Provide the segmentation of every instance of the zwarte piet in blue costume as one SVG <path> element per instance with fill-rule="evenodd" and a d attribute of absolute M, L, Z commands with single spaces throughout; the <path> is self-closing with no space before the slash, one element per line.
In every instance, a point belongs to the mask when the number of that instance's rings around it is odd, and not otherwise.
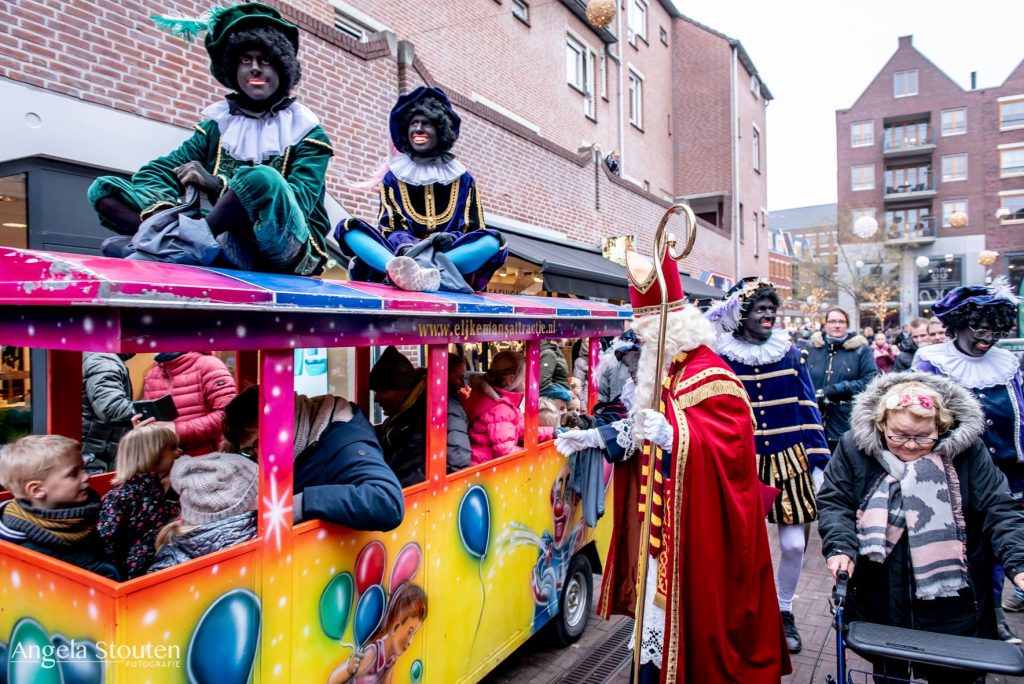
<path fill-rule="evenodd" d="M 811 471 L 814 465 L 824 468 L 830 455 L 806 362 L 807 352 L 796 349 L 787 331 L 774 328 L 780 300 L 773 283 L 757 278 L 744 278 L 706 315 L 717 327 L 716 351 L 737 375 L 749 397 L 755 420 L 754 435 L 760 481 L 781 491 L 768 511 L 768 521 L 778 524 L 780 555 L 776 576 L 777 595 L 790 653 L 798 653 L 803 645 L 791 610 L 802 567 L 805 548 L 805 524 L 816 520 L 817 509 Z"/>
<path fill-rule="evenodd" d="M 239 268 L 305 275 L 320 274 L 329 260 L 324 244 L 329 225 L 324 205 L 326 169 L 334 151 L 316 115 L 290 95 L 302 74 L 298 60 L 299 31 L 275 9 L 257 2 L 214 8 L 197 20 L 154 16 L 158 26 L 188 41 L 203 32 L 212 75 L 233 93 L 206 108 L 192 135 L 173 151 L 146 164 L 128 180 L 112 176 L 97 178 L 87 193 L 103 225 L 127 237 L 107 240 L 105 254 L 136 259 L 227 265 Z M 208 212 L 198 206 L 203 195 L 213 206 Z M 173 223 L 174 240 L 160 239 Z M 181 207 L 181 197 L 195 198 L 190 206 Z"/>
<path fill-rule="evenodd" d="M 495 271 L 504 263 L 508 252 L 504 239 L 496 230 L 486 228 L 480 197 L 473 177 L 450 151 L 459 136 L 461 121 L 442 89 L 421 87 L 400 97 L 391 112 L 389 125 L 392 141 L 397 151 L 388 161 L 388 169 L 378 188 L 380 205 L 376 229 L 360 219 L 351 218 L 338 225 L 336 234 L 342 251 L 352 258 L 349 269 L 352 280 L 387 281 L 402 289 L 421 291 L 478 291 L 484 289 Z"/>

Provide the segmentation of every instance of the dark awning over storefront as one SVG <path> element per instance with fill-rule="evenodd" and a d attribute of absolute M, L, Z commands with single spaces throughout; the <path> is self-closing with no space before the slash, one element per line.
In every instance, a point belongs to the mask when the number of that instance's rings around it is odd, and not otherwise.
<path fill-rule="evenodd" d="M 599 249 L 569 242 L 565 239 L 556 239 L 534 234 L 527 234 L 519 229 L 501 226 L 500 229 L 507 242 L 512 255 L 539 266 L 544 291 L 588 297 L 628 301 L 629 297 L 625 267 L 604 258 Z M 690 298 L 720 298 L 724 293 L 691 277 L 683 275 L 683 286 Z"/>

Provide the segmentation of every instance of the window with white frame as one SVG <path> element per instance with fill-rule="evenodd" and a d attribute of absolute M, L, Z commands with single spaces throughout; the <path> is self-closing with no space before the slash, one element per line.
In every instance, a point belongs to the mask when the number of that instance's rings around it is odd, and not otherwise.
<path fill-rule="evenodd" d="M 1000 207 L 997 214 L 1003 223 L 1024 223 L 1024 190 L 1015 190 L 1013 191 L 1004 191 L 999 193 L 1000 201 Z"/>
<path fill-rule="evenodd" d="M 967 133 L 967 122 L 966 107 L 960 107 L 941 111 L 941 136 L 947 136 L 961 135 Z"/>
<path fill-rule="evenodd" d="M 530 24 L 529 15 L 529 4 L 524 0 L 511 0 L 512 15 L 524 23 L 528 25 Z"/>
<path fill-rule="evenodd" d="M 1024 127 L 1024 96 L 1016 96 L 1012 98 L 1001 99 L 999 103 L 1000 130 L 1009 130 Z"/>
<path fill-rule="evenodd" d="M 944 200 L 942 203 L 942 227 L 951 227 L 950 217 L 955 213 L 962 213 L 968 215 L 968 199 L 957 199 L 953 200 Z"/>
<path fill-rule="evenodd" d="M 916 95 L 918 94 L 918 69 L 913 69 L 904 71 L 895 72 L 893 76 L 894 82 L 894 96 L 898 98 Z"/>
<path fill-rule="evenodd" d="M 851 134 L 851 147 L 861 147 L 872 146 L 874 143 L 874 128 L 872 120 L 852 122 L 850 126 Z"/>
<path fill-rule="evenodd" d="M 367 42 L 370 35 L 377 33 L 380 29 L 373 26 L 355 12 L 351 11 L 346 11 L 339 7 L 335 7 L 334 14 L 334 28 L 346 35 L 360 42 Z"/>
<path fill-rule="evenodd" d="M 572 35 L 567 35 L 566 44 L 566 55 L 567 83 L 584 95 L 584 114 L 593 119 L 595 114 L 593 69 L 595 58 L 594 52 L 584 43 Z"/>
<path fill-rule="evenodd" d="M 1010 145 L 1000 146 L 999 150 L 1000 160 L 1000 177 L 1011 177 L 1024 175 L 1024 143 Z"/>
<path fill-rule="evenodd" d="M 757 75 L 752 74 L 750 77 L 750 91 L 755 98 L 755 99 L 759 99 L 761 96 L 761 88 L 760 81 Z"/>
<path fill-rule="evenodd" d="M 634 45 L 636 44 L 636 38 L 638 37 L 647 42 L 647 3 L 643 0 L 628 0 L 628 18 L 629 42 Z"/>
<path fill-rule="evenodd" d="M 760 149 L 761 143 L 761 136 L 758 127 L 754 124 L 752 134 L 752 155 L 753 169 L 759 173 L 761 169 L 761 153 Z"/>
<path fill-rule="evenodd" d="M 628 78 L 629 110 L 629 116 L 631 124 L 640 129 L 643 129 L 643 77 L 630 67 Z"/>
<path fill-rule="evenodd" d="M 967 153 L 959 153 L 961 154 L 944 155 L 941 160 L 941 177 L 943 182 L 963 181 L 967 179 Z"/>
<path fill-rule="evenodd" d="M 874 164 L 869 164 L 865 165 L 856 165 L 851 168 L 852 182 L 851 187 L 853 191 L 858 191 L 871 190 L 875 188 Z"/>

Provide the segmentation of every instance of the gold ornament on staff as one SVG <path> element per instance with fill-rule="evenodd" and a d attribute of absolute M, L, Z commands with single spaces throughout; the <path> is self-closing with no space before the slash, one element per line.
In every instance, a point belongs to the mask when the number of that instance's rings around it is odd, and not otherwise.
<path fill-rule="evenodd" d="M 659 317 L 658 340 L 656 351 L 656 388 L 662 388 L 664 381 L 664 351 L 668 311 L 668 293 L 662 266 L 663 255 L 667 252 L 672 262 L 680 262 L 692 251 L 696 237 L 697 222 L 694 213 L 688 205 L 674 204 L 664 214 L 657 229 L 654 240 L 654 267 L 661 296 Z M 655 460 L 651 454 L 646 481 L 647 499 L 641 531 L 636 591 L 637 601 L 635 613 L 633 666 L 635 677 L 639 679 L 643 622 L 647 584 L 648 548 L 650 532 L 655 475 Z M 682 212 L 687 220 L 685 245 L 681 253 L 674 253 L 676 242 L 674 235 L 666 232 L 668 220 L 673 214 Z M 660 408 L 661 390 L 654 392 L 651 408 L 657 412 Z"/>
<path fill-rule="evenodd" d="M 590 24 L 596 28 L 601 29 L 606 29 L 614 19 L 616 10 L 616 4 L 615 0 L 588 0 L 586 8 L 586 17 Z"/>

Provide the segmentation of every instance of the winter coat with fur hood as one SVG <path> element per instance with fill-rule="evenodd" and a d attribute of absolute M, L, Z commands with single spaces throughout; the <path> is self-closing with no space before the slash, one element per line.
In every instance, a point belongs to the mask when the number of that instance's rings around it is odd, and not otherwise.
<path fill-rule="evenodd" d="M 848 333 L 842 340 L 834 342 L 825 339 L 819 331 L 812 336 L 808 348 L 807 367 L 816 390 L 824 390 L 824 397 L 819 398 L 819 406 L 822 416 L 826 439 L 830 442 L 837 442 L 849 427 L 853 400 L 879 372 L 868 340 L 860 334 Z"/>
<path fill-rule="evenodd" d="M 817 496 L 819 532 L 823 541 L 822 551 L 825 558 L 844 553 L 855 562 L 847 608 L 848 618 L 952 634 L 995 637 L 992 577 L 993 554 L 1002 561 L 1008 578 L 1024 571 L 1024 509 L 1010 497 L 1005 478 L 991 461 L 980 438 L 985 428 L 980 404 L 967 391 L 946 378 L 918 373 L 891 373 L 877 378 L 857 398 L 853 406 L 851 428 L 843 437 L 825 471 L 825 481 Z M 966 536 L 966 552 L 971 585 L 956 597 L 921 600 L 916 597 L 906 532 L 882 564 L 860 557 L 856 528 L 857 515 L 886 474 L 878 459 L 886 444 L 874 423 L 874 412 L 883 394 L 893 385 L 912 380 L 925 384 L 937 391 L 957 420 L 952 429 L 941 438 L 932 451 L 952 458 L 959 485 Z"/>
<path fill-rule="evenodd" d="M 515 451 L 523 435 L 524 427 L 524 417 L 519 408 L 523 394 L 493 387 L 481 376 L 472 378 L 472 391 L 466 402 L 465 408 L 469 424 L 469 431 L 472 453 L 471 460 L 474 465 L 504 456 Z"/>

